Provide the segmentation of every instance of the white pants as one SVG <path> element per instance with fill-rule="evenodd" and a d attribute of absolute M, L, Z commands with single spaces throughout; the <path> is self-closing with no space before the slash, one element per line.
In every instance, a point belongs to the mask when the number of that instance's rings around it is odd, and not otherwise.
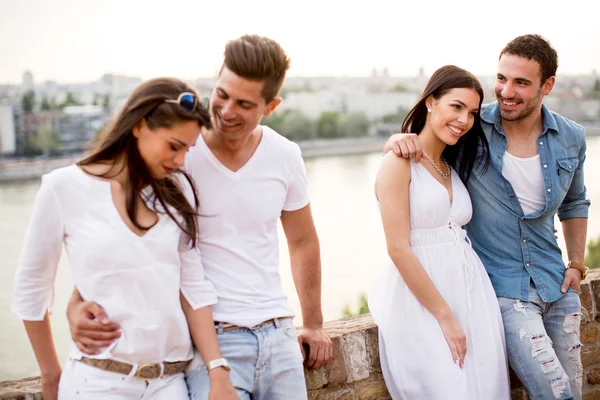
<path fill-rule="evenodd" d="M 60 380 L 58 398 L 60 400 L 128 400 L 137 399 L 170 400 L 189 399 L 188 393 L 183 373 L 150 380 L 145 380 L 134 377 L 107 371 L 81 363 L 75 360 L 69 359 L 64 366 L 63 372 Z"/>

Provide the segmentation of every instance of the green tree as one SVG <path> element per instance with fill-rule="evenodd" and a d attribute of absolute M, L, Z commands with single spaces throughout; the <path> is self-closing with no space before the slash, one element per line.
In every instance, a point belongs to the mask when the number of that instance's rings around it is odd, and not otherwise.
<path fill-rule="evenodd" d="M 264 125 L 268 126 L 277 132 L 285 136 L 283 132 L 283 128 L 285 120 L 289 111 L 285 110 L 284 112 L 276 112 L 267 117 L 263 118 L 261 122 Z"/>
<path fill-rule="evenodd" d="M 110 109 L 111 105 L 111 97 L 109 93 L 105 94 L 103 101 L 103 108 L 106 110 Z"/>
<path fill-rule="evenodd" d="M 29 114 L 33 112 L 35 107 L 35 93 L 33 90 L 29 90 L 23 95 L 21 100 L 21 104 L 23 111 L 25 114 Z"/>
<path fill-rule="evenodd" d="M 340 131 L 343 137 L 360 137 L 368 135 L 370 126 L 370 122 L 365 112 L 350 112 L 352 113 L 345 114 L 340 117 L 339 126 Z"/>
<path fill-rule="evenodd" d="M 400 83 L 398 83 L 389 90 L 391 92 L 404 92 L 408 91 L 408 88 L 402 84 Z"/>
<path fill-rule="evenodd" d="M 600 268 L 600 236 L 596 240 L 592 240 L 588 243 L 587 248 L 587 253 L 585 259 L 585 265 L 591 268 Z"/>
<path fill-rule="evenodd" d="M 362 293 L 359 298 L 358 303 L 358 309 L 356 312 L 352 311 L 349 305 L 345 305 L 342 311 L 342 316 L 345 317 L 351 317 L 369 313 L 370 311 L 368 306 L 368 302 L 367 297 L 364 293 Z"/>
<path fill-rule="evenodd" d="M 337 138 L 341 137 L 339 126 L 340 113 L 328 111 L 322 113 L 317 120 L 316 124 L 317 136 L 324 139 Z"/>
<path fill-rule="evenodd" d="M 34 145 L 37 150 L 41 151 L 45 156 L 49 155 L 53 151 L 57 149 L 60 145 L 60 141 L 56 133 L 52 131 L 50 122 L 48 122 L 39 124 L 36 133 L 36 137 L 34 141 Z"/>
<path fill-rule="evenodd" d="M 81 105 L 81 104 L 76 97 L 72 92 L 67 92 L 67 94 L 65 100 L 59 106 L 60 109 L 64 109 L 65 107 L 77 105 Z"/>
<path fill-rule="evenodd" d="M 403 109 L 399 109 L 397 113 L 387 114 L 382 117 L 382 122 L 385 123 L 393 123 L 402 124 L 408 113 L 408 111 Z"/>
<path fill-rule="evenodd" d="M 314 139 L 316 135 L 314 123 L 310 118 L 301 112 L 296 110 L 291 110 L 288 114 L 285 119 L 282 130 L 282 134 L 289 139 L 293 141 L 298 141 Z"/>
<path fill-rule="evenodd" d="M 41 110 L 46 111 L 50 110 L 52 108 L 47 96 L 45 94 L 42 99 L 42 101 L 40 107 Z"/>
<path fill-rule="evenodd" d="M 588 92 L 588 96 L 594 98 L 600 98 L 600 78 L 596 78 L 593 88 Z"/>

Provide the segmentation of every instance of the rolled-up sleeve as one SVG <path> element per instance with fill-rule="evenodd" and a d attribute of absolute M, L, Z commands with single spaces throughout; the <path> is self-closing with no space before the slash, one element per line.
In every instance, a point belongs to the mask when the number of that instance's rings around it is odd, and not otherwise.
<path fill-rule="evenodd" d="M 33 211 L 23 245 L 15 278 L 12 307 L 12 311 L 23 320 L 32 321 L 40 321 L 44 319 L 46 312 L 51 305 L 53 287 L 59 260 L 60 259 L 64 234 L 64 220 L 59 200 L 53 187 L 53 181 L 47 176 L 43 176 L 41 186 L 36 198 Z"/>
<path fill-rule="evenodd" d="M 195 310 L 205 306 L 211 305 L 217 303 L 217 297 L 214 285 L 205 279 L 203 267 L 199 250 L 196 248 L 190 248 L 187 238 L 182 234 L 179 251 L 181 264 L 180 281 L 180 290 L 192 308 Z"/>
<path fill-rule="evenodd" d="M 571 184 L 563 201 L 558 210 L 558 216 L 561 221 L 566 219 L 577 218 L 588 218 L 588 210 L 591 203 L 587 197 L 587 193 L 584 181 L 584 164 L 586 157 L 586 144 L 584 138 L 578 157 L 579 163 L 574 172 L 574 175 Z"/>

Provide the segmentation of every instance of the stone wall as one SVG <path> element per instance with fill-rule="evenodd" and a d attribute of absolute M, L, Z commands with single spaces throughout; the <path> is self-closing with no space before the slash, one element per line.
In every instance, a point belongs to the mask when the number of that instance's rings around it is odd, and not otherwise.
<path fill-rule="evenodd" d="M 328 364 L 317 371 L 306 371 L 306 382 L 310 400 L 379 400 L 390 399 L 382 377 L 379 361 L 377 337 L 377 328 L 369 314 L 357 317 L 339 320 L 326 323 L 326 328 L 333 342 L 334 357 Z M 583 400 L 600 400 L 600 343 L 598 339 L 600 327 L 600 271 L 590 273 L 588 279 L 582 283 L 581 291 L 582 313 L 581 332 L 583 372 Z M 0 382 L 0 400 L 20 400 L 41 399 L 39 392 L 39 379 L 35 377 L 16 381 Z M 512 374 L 512 400 L 524 400 L 529 399 L 520 382 Z"/>

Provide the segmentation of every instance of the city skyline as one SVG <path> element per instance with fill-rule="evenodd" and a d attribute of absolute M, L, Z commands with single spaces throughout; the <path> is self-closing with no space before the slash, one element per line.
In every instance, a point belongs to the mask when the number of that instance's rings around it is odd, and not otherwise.
<path fill-rule="evenodd" d="M 421 67 L 428 75 L 443 64 L 456 64 L 480 76 L 494 75 L 499 51 L 511 39 L 523 33 L 540 33 L 550 40 L 559 53 L 559 75 L 586 75 L 600 69 L 600 53 L 597 41 L 600 37 L 600 26 L 595 20 L 600 13 L 600 3 L 590 0 L 574 0 L 566 7 L 556 1 L 505 1 L 499 4 L 483 4 L 474 0 L 451 3 L 438 1 L 404 4 L 379 0 L 370 1 L 369 8 L 348 5 L 340 1 L 320 2 L 313 0 L 283 5 L 281 1 L 229 2 L 227 7 L 181 0 L 170 1 L 168 8 L 137 0 L 96 2 L 69 0 L 23 0 L 18 2 L 0 0 L 0 53 L 5 61 L 0 66 L 0 84 L 21 84 L 25 70 L 32 71 L 35 82 L 82 83 L 98 80 L 105 72 L 145 79 L 166 75 L 189 79 L 213 77 L 220 66 L 225 42 L 246 33 L 262 34 L 278 40 L 293 60 L 288 76 L 369 76 L 373 68 L 386 68 L 391 76 L 415 76 Z"/>

